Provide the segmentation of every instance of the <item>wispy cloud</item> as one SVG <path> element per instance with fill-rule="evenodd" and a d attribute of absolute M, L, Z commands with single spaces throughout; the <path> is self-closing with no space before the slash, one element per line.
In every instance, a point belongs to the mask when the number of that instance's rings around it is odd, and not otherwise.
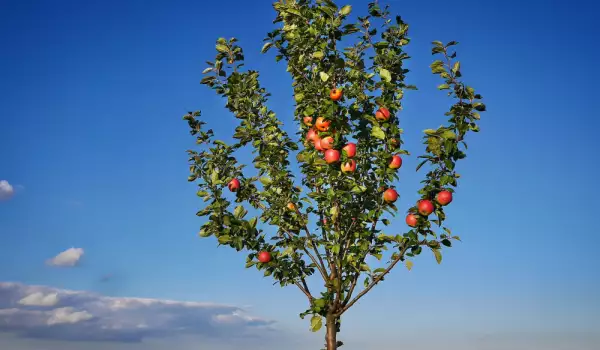
<path fill-rule="evenodd" d="M 7 200 L 11 198 L 14 194 L 15 190 L 14 188 L 8 181 L 4 180 L 0 180 L 0 200 Z"/>
<path fill-rule="evenodd" d="M 16 283 L 0 283 L 0 333 L 9 332 L 22 337 L 63 340 L 94 341 L 137 342 L 147 338 L 161 338 L 175 336 L 198 335 L 227 339 L 234 337 L 255 337 L 272 327 L 273 322 L 248 315 L 245 310 L 235 306 L 201 302 L 189 302 L 141 298 L 108 297 L 86 291 L 73 291 L 41 286 L 33 286 Z"/>
<path fill-rule="evenodd" d="M 36 292 L 26 296 L 17 303 L 21 305 L 34 306 L 54 306 L 58 303 L 59 299 L 57 293 L 53 293 L 45 294 L 40 292 Z"/>
<path fill-rule="evenodd" d="M 84 254 L 84 249 L 80 248 L 70 248 L 60 253 L 52 259 L 47 260 L 47 264 L 52 266 L 71 267 L 77 265 L 81 258 Z"/>

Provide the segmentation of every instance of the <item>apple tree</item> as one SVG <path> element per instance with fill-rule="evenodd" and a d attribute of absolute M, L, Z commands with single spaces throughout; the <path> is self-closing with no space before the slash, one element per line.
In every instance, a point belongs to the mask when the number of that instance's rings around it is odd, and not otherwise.
<path fill-rule="evenodd" d="M 450 203 L 460 175 L 455 170 L 457 161 L 465 157 L 467 133 L 480 131 L 477 122 L 485 106 L 473 88 L 462 82 L 460 62 L 456 60 L 455 42 L 433 42 L 431 71 L 442 79 L 438 87 L 453 99 L 444 126 L 425 130 L 423 140 L 425 151 L 417 168 L 426 170 L 418 202 L 406 205 L 405 230 L 390 225 L 388 217 L 396 215 L 398 194 L 394 186 L 403 157 L 411 155 L 403 147 L 401 121 L 405 91 L 417 89 L 405 82 L 409 25 L 398 16 L 391 16 L 389 8 L 375 2 L 368 4 L 366 15 L 350 20 L 351 6 L 338 7 L 332 0 L 287 0 L 274 3 L 276 29 L 268 34 L 261 52 L 276 50 L 275 60 L 287 62 L 287 70 L 293 79 L 294 120 L 299 126 L 297 135 L 291 136 L 282 129 L 282 123 L 267 106 L 269 94 L 260 84 L 258 71 L 244 69 L 244 53 L 235 38 L 216 40 L 216 58 L 209 62 L 201 82 L 226 99 L 226 107 L 239 121 L 232 144 L 214 139 L 213 130 L 204 128 L 206 122 L 197 110 L 184 116 L 199 146 L 199 150 L 188 150 L 191 173 L 188 180 L 198 182 L 198 195 L 206 204 L 196 215 L 207 218 L 199 232 L 200 237 L 215 236 L 220 244 L 248 253 L 246 267 L 261 270 L 282 286 L 294 285 L 307 297 L 307 308 L 300 316 L 309 316 L 311 331 L 317 331 L 325 325 L 326 350 L 332 350 L 344 345 L 337 338 L 341 317 L 400 263 L 411 269 L 414 258 L 427 249 L 440 264 L 443 250 L 459 239 L 446 227 L 444 207 Z M 248 175 L 234 153 L 244 147 L 253 149 L 254 176 Z M 383 267 L 371 268 L 366 259 L 371 256 L 384 262 Z M 298 175 L 291 170 L 293 155 L 302 173 Z M 250 206 L 257 216 L 248 217 Z"/>

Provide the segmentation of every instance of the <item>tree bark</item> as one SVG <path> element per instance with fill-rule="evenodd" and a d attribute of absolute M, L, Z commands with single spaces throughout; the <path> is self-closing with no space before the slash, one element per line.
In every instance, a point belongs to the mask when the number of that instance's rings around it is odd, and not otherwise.
<path fill-rule="evenodd" d="M 325 338 L 326 342 L 326 350 L 337 350 L 337 324 L 340 317 L 331 316 L 327 316 L 326 321 L 326 334 Z"/>

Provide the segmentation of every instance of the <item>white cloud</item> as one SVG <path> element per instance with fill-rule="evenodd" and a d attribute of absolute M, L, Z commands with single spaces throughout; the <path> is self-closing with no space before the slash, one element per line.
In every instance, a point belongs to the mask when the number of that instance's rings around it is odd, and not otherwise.
<path fill-rule="evenodd" d="M 60 266 L 71 267 L 76 265 L 84 254 L 84 250 L 81 248 L 70 248 L 58 254 L 58 255 L 53 258 L 48 260 L 47 264 L 54 266 Z"/>
<path fill-rule="evenodd" d="M 88 320 L 94 317 L 89 312 L 85 311 L 77 311 L 72 307 L 62 307 L 64 308 L 59 308 L 52 311 L 52 315 L 50 317 L 47 321 L 47 325 L 61 324 L 65 323 L 68 324 L 72 324 Z"/>
<path fill-rule="evenodd" d="M 0 180 L 0 200 L 6 200 L 10 199 L 13 195 L 14 193 L 14 189 L 13 187 L 8 181 L 4 180 Z"/>
<path fill-rule="evenodd" d="M 214 339 L 223 339 L 265 336 L 265 330 L 271 330 L 272 321 L 250 316 L 241 308 L 234 306 L 203 302 L 187 302 L 168 300 L 141 298 L 109 297 L 82 291 L 72 291 L 42 286 L 32 286 L 16 283 L 0 283 L 0 333 L 7 332 L 26 338 L 51 339 L 71 341 L 94 341 L 139 342 L 143 339 L 188 336 L 202 336 Z"/>
<path fill-rule="evenodd" d="M 58 303 L 59 299 L 58 297 L 58 293 L 51 293 L 46 295 L 40 292 L 37 292 L 30 294 L 25 297 L 18 302 L 20 305 L 35 306 L 54 306 Z"/>

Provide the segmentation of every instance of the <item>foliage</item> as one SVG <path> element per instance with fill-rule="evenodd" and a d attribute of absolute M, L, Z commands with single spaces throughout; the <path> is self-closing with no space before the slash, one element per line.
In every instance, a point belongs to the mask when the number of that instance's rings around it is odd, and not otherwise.
<path fill-rule="evenodd" d="M 336 338 L 341 315 L 377 284 L 401 261 L 411 270 L 413 259 L 425 249 L 430 249 L 439 264 L 442 259 L 442 249 L 458 239 L 445 225 L 444 206 L 436 202 L 436 194 L 443 190 L 454 192 L 460 176 L 455 170 L 456 162 L 466 156 L 465 134 L 480 131 L 477 122 L 485 107 L 475 90 L 461 81 L 461 68 L 453 48 L 457 43 L 433 42 L 432 54 L 438 57 L 429 67 L 444 81 L 438 88 L 456 100 L 445 115 L 450 118 L 445 126 L 424 131 L 425 153 L 416 171 L 427 163 L 429 168 L 419 194 L 435 206 L 432 215 L 420 214 L 416 204 L 407 210 L 418 218 L 416 225 L 405 233 L 389 234 L 380 228 L 389 224 L 386 213 L 395 216 L 398 210 L 393 201 L 385 201 L 382 193 L 398 181 L 398 170 L 388 166 L 393 155 L 410 155 L 402 146 L 400 118 L 405 90 L 417 90 L 405 82 L 409 26 L 398 16 L 392 18 L 388 9 L 375 2 L 368 5 L 368 15 L 350 20 L 351 6 L 339 7 L 329 0 L 297 0 L 275 2 L 277 28 L 268 34 L 261 52 L 276 50 L 276 61 L 285 60 L 293 81 L 295 105 L 294 120 L 300 124 L 299 142 L 283 131 L 282 124 L 266 105 L 269 95 L 259 82 L 259 72 L 243 69 L 244 54 L 235 38 L 217 40 L 215 61 L 209 61 L 202 82 L 227 100 L 226 106 L 239 121 L 234 136 L 236 143 L 230 144 L 214 139 L 212 130 L 204 131 L 199 111 L 184 115 L 202 151 L 188 150 L 191 164 L 189 181 L 198 181 L 198 194 L 207 204 L 196 215 L 207 218 L 200 230 L 200 237 L 216 236 L 219 244 L 248 252 L 246 267 L 254 267 L 284 286 L 295 285 L 307 296 L 309 307 L 300 317 L 311 315 L 310 327 L 314 332 L 327 325 L 326 345 L 329 350 L 342 345 Z M 259 175 L 247 178 L 233 152 L 243 147 L 251 147 L 255 155 L 253 163 Z M 314 141 L 333 137 L 332 148 L 340 151 L 340 161 L 326 162 Z M 301 186 L 295 186 L 289 156 L 295 151 L 302 174 Z M 364 261 L 371 255 L 381 260 L 387 250 L 391 253 L 387 267 L 373 269 Z M 312 141 L 305 138 L 319 116 L 330 122 Z M 226 199 L 224 192 L 234 178 L 241 182 L 233 203 Z M 313 274 L 323 279 L 323 289 L 317 293 L 309 289 L 307 281 Z M 341 151 L 349 141 L 357 145 L 356 157 Z M 356 160 L 356 170 L 343 172 L 340 164 Z M 272 260 L 266 262 L 256 261 L 257 253 L 270 252 Z M 256 217 L 247 217 L 249 205 L 261 214 Z M 389 119 L 377 117 L 377 111 L 389 110 Z M 341 90 L 344 96 L 339 100 L 331 94 L 333 89 Z M 260 227 L 277 226 L 276 232 L 271 235 Z M 355 43 L 342 48 L 342 43 Z"/>

